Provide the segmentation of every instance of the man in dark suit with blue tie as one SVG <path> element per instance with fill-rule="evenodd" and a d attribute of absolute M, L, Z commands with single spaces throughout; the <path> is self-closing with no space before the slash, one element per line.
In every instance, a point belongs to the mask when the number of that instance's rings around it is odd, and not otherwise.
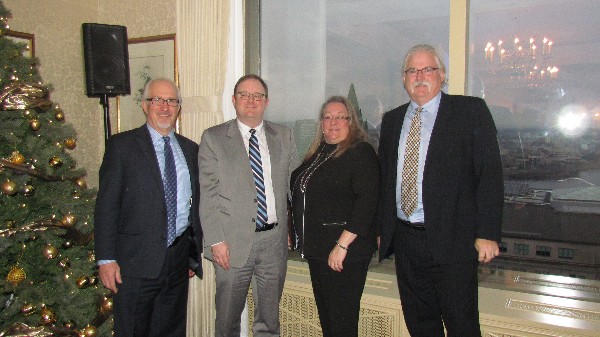
<path fill-rule="evenodd" d="M 380 237 L 380 261 L 394 253 L 398 283 L 405 321 L 412 337 L 444 337 L 444 327 L 451 337 L 480 337 L 477 273 L 478 262 L 490 262 L 499 252 L 503 203 L 503 177 L 495 126 L 489 110 L 481 98 L 442 94 L 441 89 L 446 80 L 445 67 L 437 51 L 429 45 L 417 45 L 408 51 L 403 64 L 403 83 L 412 101 L 384 114 L 381 126 L 379 153 L 382 172 L 380 206 L 377 219 Z"/>
<path fill-rule="evenodd" d="M 198 207 L 199 196 L 197 144 L 174 132 L 180 109 L 181 98 L 175 83 L 166 79 L 154 79 L 147 84 L 143 92 L 142 108 L 146 116 L 146 124 L 136 129 L 115 135 L 108 140 L 102 165 L 100 169 L 100 182 L 95 211 L 95 253 L 103 285 L 114 292 L 114 336 L 170 336 L 185 337 L 186 331 L 187 299 L 189 278 L 195 274 L 202 275 L 201 264 L 189 262 L 200 261 L 200 253 L 202 233 L 199 220 Z"/>

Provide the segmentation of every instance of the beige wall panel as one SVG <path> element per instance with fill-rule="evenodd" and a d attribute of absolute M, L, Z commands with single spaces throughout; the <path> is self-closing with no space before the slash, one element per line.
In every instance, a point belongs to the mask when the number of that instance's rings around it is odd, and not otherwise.
<path fill-rule="evenodd" d="M 80 167 L 84 167 L 88 171 L 87 181 L 89 186 L 97 186 L 98 169 L 103 151 L 103 127 L 102 110 L 97 100 L 88 98 L 85 94 L 85 76 L 83 62 L 83 50 L 81 36 L 81 23 L 95 20 L 97 2 L 70 0 L 48 0 L 44 1 L 32 0 L 5 0 L 4 5 L 13 13 L 13 18 L 8 21 L 11 29 L 28 33 L 35 34 L 35 53 L 40 63 L 38 68 L 43 78 L 44 84 L 51 84 L 53 88 L 50 98 L 61 106 L 66 116 L 66 121 L 73 124 L 78 134 L 76 149 L 71 152 Z"/>
<path fill-rule="evenodd" d="M 98 171 L 104 150 L 104 130 L 103 111 L 98 98 L 88 98 L 85 93 L 85 78 L 81 24 L 87 22 L 121 25 L 128 27 L 128 37 L 136 37 L 169 34 L 176 33 L 176 0 L 157 1 L 145 0 L 119 1 L 115 0 L 91 1 L 73 0 L 4 0 L 4 5 L 13 13 L 13 18 L 8 21 L 12 30 L 35 34 L 35 52 L 40 61 L 39 69 L 45 84 L 51 84 L 54 88 L 50 97 L 63 108 L 68 122 L 73 124 L 78 134 L 77 147 L 72 153 L 79 166 L 85 168 L 88 173 L 87 181 L 89 186 L 94 187 L 98 186 Z M 116 132 L 117 120 L 115 99 L 110 99 L 112 132 Z"/>

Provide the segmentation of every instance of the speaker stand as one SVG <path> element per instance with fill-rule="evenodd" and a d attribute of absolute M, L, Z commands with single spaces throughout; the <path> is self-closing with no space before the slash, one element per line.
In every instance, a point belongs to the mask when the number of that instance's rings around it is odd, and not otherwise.
<path fill-rule="evenodd" d="M 109 95 L 105 94 L 100 97 L 100 103 L 103 107 L 104 113 L 104 124 L 105 138 L 105 142 L 107 141 L 111 134 L 111 127 L 109 111 L 109 101 L 108 96 Z"/>

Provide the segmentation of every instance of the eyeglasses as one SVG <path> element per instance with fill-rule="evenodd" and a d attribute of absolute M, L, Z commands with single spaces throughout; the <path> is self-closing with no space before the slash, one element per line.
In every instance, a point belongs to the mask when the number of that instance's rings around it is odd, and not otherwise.
<path fill-rule="evenodd" d="M 421 72 L 422 75 L 429 75 L 431 74 L 435 71 L 439 69 L 440 68 L 434 67 L 426 67 L 421 69 L 411 68 L 405 70 L 405 74 L 412 77 L 416 77 L 419 72 Z"/>
<path fill-rule="evenodd" d="M 323 116 L 321 119 L 325 122 L 331 122 L 334 120 L 339 122 L 344 121 L 349 121 L 351 117 L 347 116 Z"/>
<path fill-rule="evenodd" d="M 262 101 L 266 96 L 265 94 L 261 93 L 252 93 L 254 94 L 243 92 L 239 92 L 235 94 L 239 97 L 237 98 L 239 98 L 244 101 L 248 100 L 251 98 L 255 101 Z"/>
<path fill-rule="evenodd" d="M 178 99 L 165 99 L 158 97 L 154 97 L 152 98 L 148 98 L 145 100 L 152 103 L 150 104 L 157 106 L 162 106 L 165 102 L 168 106 L 173 107 L 177 107 L 181 104 L 180 103 Z"/>

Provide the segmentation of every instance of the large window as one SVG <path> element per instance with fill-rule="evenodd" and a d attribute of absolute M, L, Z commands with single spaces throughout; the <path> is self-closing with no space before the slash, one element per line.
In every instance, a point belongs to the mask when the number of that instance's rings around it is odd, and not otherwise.
<path fill-rule="evenodd" d="M 469 7 L 468 33 L 458 37 L 449 28 L 450 18 L 465 17 L 464 13 L 450 13 L 451 4 L 463 3 L 459 0 L 403 1 L 312 0 L 294 1 L 260 0 L 259 46 L 258 69 L 269 85 L 270 102 L 266 118 L 293 128 L 301 156 L 313 137 L 320 105 L 330 95 L 354 95 L 373 144 L 377 148 L 379 124 L 383 113 L 410 100 L 402 87 L 401 64 L 405 52 L 414 44 L 427 43 L 441 50 L 450 78 L 463 76 L 452 71 L 466 67 L 466 94 L 485 98 L 496 123 L 504 170 L 505 196 L 502 254 L 493 264 L 497 269 L 518 269 L 570 276 L 569 270 L 575 265 L 580 277 L 599 278 L 600 252 L 600 105 L 600 62 L 597 55 L 600 50 L 600 0 L 552 0 L 518 1 L 472 0 Z M 461 54 L 449 49 L 451 40 L 457 47 L 466 42 L 469 59 L 450 62 L 450 56 Z M 529 247 L 537 247 L 534 254 L 529 254 Z M 560 245 L 571 247 L 567 254 Z M 449 88 L 459 93 L 463 88 Z"/>
<path fill-rule="evenodd" d="M 600 10 L 600 2 L 589 0 L 556 1 L 555 0 L 514 2 L 492 1 L 471 1 L 469 54 L 469 95 L 484 97 L 491 110 L 498 130 L 498 138 L 501 149 L 505 181 L 505 209 L 503 229 L 504 238 L 512 237 L 537 243 L 536 256 L 546 257 L 545 261 L 573 260 L 573 264 L 588 268 L 591 279 L 599 266 L 600 218 L 600 77 L 596 75 L 600 70 L 600 63 L 596 56 L 600 50 L 600 21 L 596 18 Z M 558 255 L 551 255 L 551 246 L 555 247 L 566 241 L 573 249 L 558 248 Z M 568 272 L 556 270 L 558 274 L 569 276 Z"/>
<path fill-rule="evenodd" d="M 448 62 L 449 3 L 438 0 L 416 8 L 414 2 L 398 1 L 375 1 L 311 0 L 295 1 L 261 0 L 261 26 L 260 73 L 269 83 L 270 104 L 267 113 L 268 119 L 285 124 L 294 129 L 300 154 L 304 154 L 312 139 L 320 106 L 331 95 L 348 95 L 352 86 L 356 95 L 358 106 L 367 125 L 375 147 L 382 113 L 408 101 L 402 82 L 401 65 L 404 54 L 413 44 L 428 43 L 440 49 Z"/>

